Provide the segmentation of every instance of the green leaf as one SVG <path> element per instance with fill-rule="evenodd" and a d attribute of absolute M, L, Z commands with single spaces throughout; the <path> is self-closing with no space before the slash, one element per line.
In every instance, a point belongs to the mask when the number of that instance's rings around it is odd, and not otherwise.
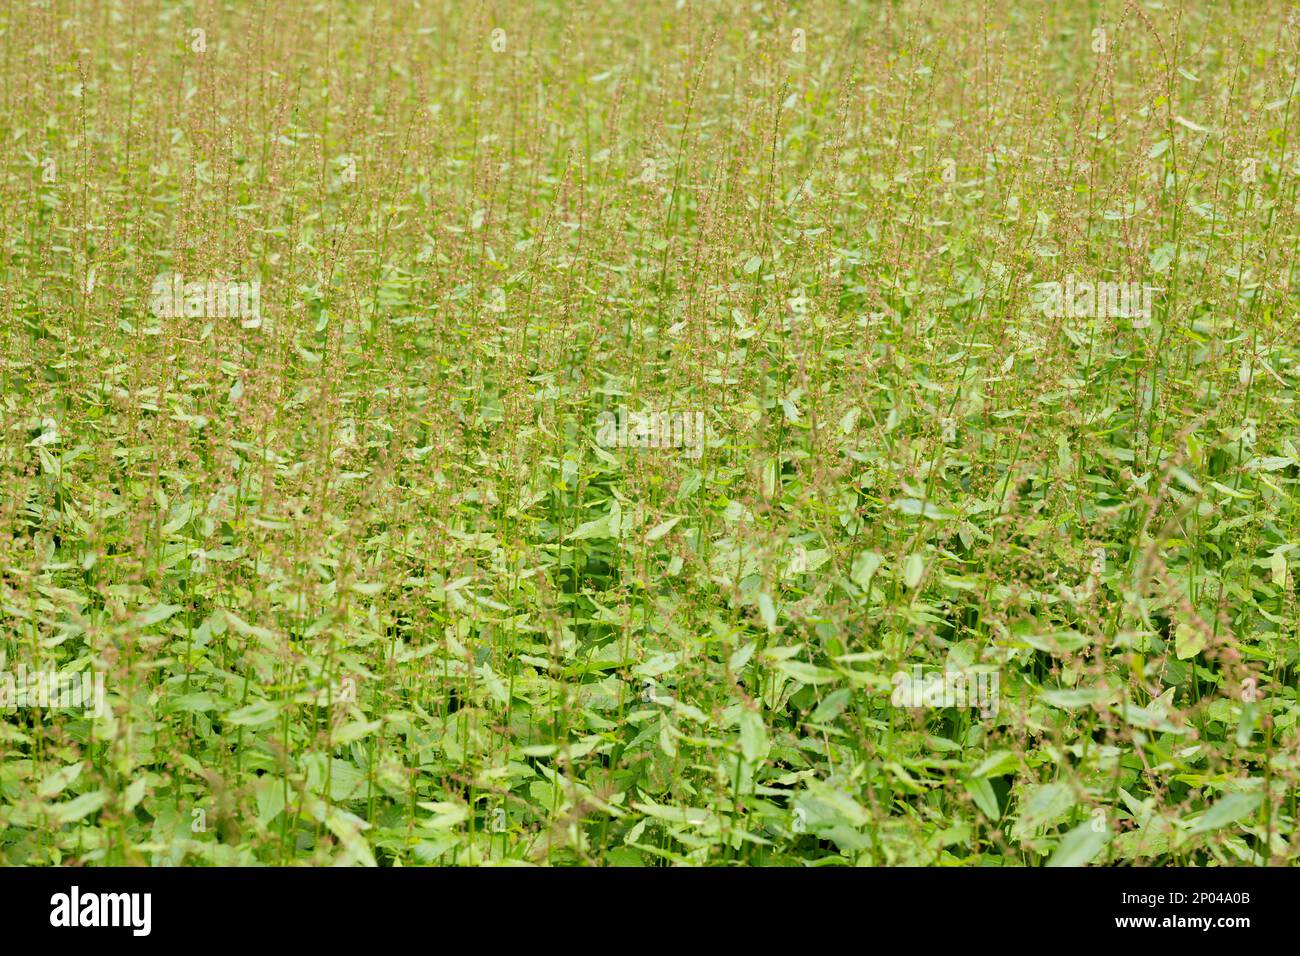
<path fill-rule="evenodd" d="M 53 816 L 60 825 L 78 821 L 102 808 L 108 802 L 108 794 L 102 790 L 98 790 L 80 796 L 66 803 L 60 804 L 53 808 Z"/>
<path fill-rule="evenodd" d="M 260 700 L 231 712 L 225 716 L 225 722 L 237 726 L 258 726 L 271 722 L 279 716 L 281 708 L 277 702 L 268 700 Z"/>
<path fill-rule="evenodd" d="M 1164 243 L 1153 251 L 1149 260 L 1152 271 L 1159 273 L 1165 271 L 1173 261 L 1176 250 L 1173 244 L 1168 243 Z"/>
<path fill-rule="evenodd" d="M 890 508 L 912 516 L 922 516 L 934 520 L 949 520 L 957 517 L 954 513 L 941 508 L 931 502 L 913 498 L 903 498 L 892 502 Z"/>
<path fill-rule="evenodd" d="M 747 761 L 756 762 L 766 757 L 769 747 L 766 727 L 761 715 L 757 711 L 746 708 L 741 711 L 739 722 L 741 747 L 744 757 Z"/>
<path fill-rule="evenodd" d="M 134 627 L 142 629 L 160 623 L 183 609 L 182 606 L 160 603 L 147 611 L 138 614 L 132 623 Z"/>
<path fill-rule="evenodd" d="M 915 589 L 920 582 L 925 572 L 926 562 L 924 555 L 917 553 L 909 555 L 905 560 L 903 567 L 905 585 L 910 589 Z"/>
<path fill-rule="evenodd" d="M 974 778 L 965 780 L 963 785 L 983 814 L 991 820 L 996 821 L 1000 819 L 1000 810 L 995 792 L 989 780 L 982 778 Z"/>
<path fill-rule="evenodd" d="M 812 685 L 822 684 L 837 679 L 838 674 L 834 671 L 796 660 L 785 660 L 777 663 L 776 668 L 799 682 Z"/>
<path fill-rule="evenodd" d="M 846 688 L 841 688 L 830 693 L 825 699 L 820 702 L 808 719 L 813 723 L 829 723 L 841 714 L 851 699 L 851 691 Z"/>
<path fill-rule="evenodd" d="M 1270 570 L 1272 583 L 1278 587 L 1285 587 L 1287 579 L 1288 562 L 1287 553 L 1289 546 L 1283 546 L 1273 551 L 1270 557 Z"/>
<path fill-rule="evenodd" d="M 855 405 L 848 410 L 842 417 L 839 423 L 839 427 L 842 433 L 846 435 L 852 432 L 855 427 L 862 410 L 860 407 Z"/>
<path fill-rule="evenodd" d="M 140 803 L 144 797 L 148 779 L 143 775 L 136 778 L 126 789 L 123 804 L 123 814 L 130 814 Z"/>
<path fill-rule="evenodd" d="M 1197 627 L 1186 621 L 1181 621 L 1176 625 L 1175 636 L 1175 650 L 1177 658 L 1181 660 L 1186 660 L 1194 657 L 1202 651 L 1206 645 L 1206 641 L 1202 629 Z"/>
<path fill-rule="evenodd" d="M 1045 689 L 1040 691 L 1039 696 L 1042 701 L 1048 705 L 1065 709 L 1075 709 L 1105 702 L 1111 694 L 1110 688 L 1100 687 L 1093 688 L 1055 689 Z"/>
<path fill-rule="evenodd" d="M 862 589 L 866 589 L 870 581 L 883 562 L 882 556 L 873 551 L 862 551 L 854 559 L 850 574 L 851 580 Z"/>
<path fill-rule="evenodd" d="M 611 519 L 613 512 L 596 519 L 583 523 L 567 536 L 565 540 L 581 540 L 603 538 L 610 538 L 615 536 L 614 532 L 611 527 Z"/>
<path fill-rule="evenodd" d="M 681 517 L 674 517 L 658 524 L 647 533 L 646 538 L 646 542 L 652 542 L 661 538 L 670 531 L 681 521 Z"/>
<path fill-rule="evenodd" d="M 1094 859 L 1110 839 L 1110 834 L 1104 829 L 1100 832 L 1096 831 L 1091 821 L 1075 827 L 1064 836 L 1046 866 L 1051 867 L 1077 867 L 1085 865 Z"/>
<path fill-rule="evenodd" d="M 367 842 L 361 834 L 369 825 L 359 817 L 337 808 L 330 808 L 325 817 L 325 825 L 338 838 L 340 843 L 356 861 L 367 867 L 376 867 L 377 863 Z"/>
<path fill-rule="evenodd" d="M 84 765 L 80 763 L 74 763 L 49 773 L 41 783 L 37 790 L 39 796 L 46 799 L 52 798 L 60 793 L 80 776 Z"/>
<path fill-rule="evenodd" d="M 1225 827 L 1255 812 L 1262 802 L 1264 794 L 1257 792 L 1233 792 L 1224 796 L 1197 820 L 1191 829 L 1191 833 L 1204 833 Z"/>
<path fill-rule="evenodd" d="M 1067 785 L 1060 783 L 1050 783 L 1031 787 L 1028 792 L 1028 796 L 1022 803 L 1018 822 L 1021 834 L 1028 835 L 1061 819 L 1072 809 L 1076 802 L 1072 791 Z"/>
<path fill-rule="evenodd" d="M 983 778 L 1001 776 L 1016 770 L 1018 766 L 1018 760 L 1012 751 L 1003 749 L 988 755 L 972 772 L 971 776 L 975 778 Z"/>

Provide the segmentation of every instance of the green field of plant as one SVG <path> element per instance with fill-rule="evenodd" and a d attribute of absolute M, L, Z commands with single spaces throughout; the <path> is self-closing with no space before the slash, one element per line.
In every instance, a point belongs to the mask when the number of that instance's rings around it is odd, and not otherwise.
<path fill-rule="evenodd" d="M 1264 866 L 1298 863 L 1300 509 L 1300 18 L 1281 0 L 849 0 L 845 2 L 329 0 L 12 0 L 0 16 L 0 865 Z"/>

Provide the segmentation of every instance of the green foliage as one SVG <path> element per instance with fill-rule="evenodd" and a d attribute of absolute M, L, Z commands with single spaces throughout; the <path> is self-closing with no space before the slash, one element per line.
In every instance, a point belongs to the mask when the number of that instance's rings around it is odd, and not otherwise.
<path fill-rule="evenodd" d="M 1300 335 L 1297 331 L 1297 34 L 1281 4 L 827 3 L 456 4 L 138 4 L 100 0 L 0 8 L 0 246 L 0 668 L 104 675 L 104 711 L 0 706 L 0 861 L 7 864 L 1254 865 L 1296 863 Z M 150 283 L 166 274 L 261 283 L 261 323 L 152 313 Z M 1045 315 L 1037 290 L 1071 276 L 1154 287 L 1151 317 Z M 996 677 L 997 706 L 897 705 L 898 679 L 917 668 Z M 670 427 L 659 442 L 605 441 L 601 415 L 700 411 L 708 429 L 697 454 Z"/>

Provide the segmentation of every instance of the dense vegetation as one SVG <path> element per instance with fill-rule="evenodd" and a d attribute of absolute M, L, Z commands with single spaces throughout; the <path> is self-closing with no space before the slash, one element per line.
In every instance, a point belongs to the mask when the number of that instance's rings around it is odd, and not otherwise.
<path fill-rule="evenodd" d="M 1300 504 L 1298 295 L 1300 30 L 1283 2 L 920 2 L 597 2 L 21 0 L 0 8 L 0 671 L 101 676 L 102 709 L 6 700 L 0 711 L 0 863 L 136 864 L 1264 865 L 1297 861 Z M 907 690 L 946 671 L 997 691 L 982 707 Z M 258 296 L 256 314 L 218 315 L 202 292 L 229 282 Z"/>

